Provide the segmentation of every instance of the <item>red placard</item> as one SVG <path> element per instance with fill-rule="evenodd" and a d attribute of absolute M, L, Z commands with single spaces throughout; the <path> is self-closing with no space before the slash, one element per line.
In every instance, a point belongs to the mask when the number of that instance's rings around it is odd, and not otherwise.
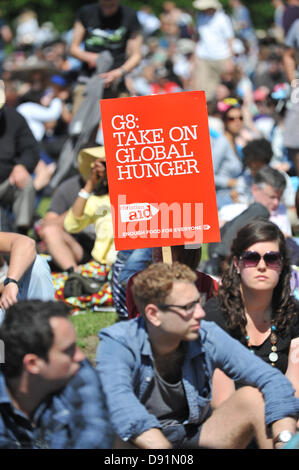
<path fill-rule="evenodd" d="M 194 91 L 160 95 L 101 100 L 102 126 L 103 130 L 110 198 L 112 210 L 116 250 L 151 247 L 206 243 L 220 241 L 220 237 L 213 170 L 209 135 L 207 110 L 204 92 Z"/>

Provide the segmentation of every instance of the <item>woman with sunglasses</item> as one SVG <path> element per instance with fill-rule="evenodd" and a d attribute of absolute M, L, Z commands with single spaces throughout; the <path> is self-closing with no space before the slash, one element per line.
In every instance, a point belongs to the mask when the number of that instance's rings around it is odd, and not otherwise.
<path fill-rule="evenodd" d="M 217 104 L 217 108 L 221 113 L 224 126 L 224 133 L 222 134 L 211 132 L 211 144 L 216 192 L 218 209 L 225 205 L 233 202 L 231 198 L 230 194 L 237 184 L 237 178 L 241 175 L 243 168 L 241 157 L 241 148 L 237 144 L 236 140 L 243 126 L 243 118 L 242 109 L 237 99 L 233 98 L 227 98 Z"/>
<path fill-rule="evenodd" d="M 223 274 L 217 297 L 208 301 L 205 306 L 206 320 L 213 321 L 263 360 L 277 368 L 290 379 L 299 397 L 299 312 L 298 303 L 292 295 L 291 288 L 291 272 L 284 235 L 276 225 L 265 219 L 259 219 L 249 223 L 239 231 L 232 244 L 230 262 L 228 268 Z M 216 368 L 214 379 L 214 406 L 218 406 L 223 401 L 241 384 L 235 384 Z"/>

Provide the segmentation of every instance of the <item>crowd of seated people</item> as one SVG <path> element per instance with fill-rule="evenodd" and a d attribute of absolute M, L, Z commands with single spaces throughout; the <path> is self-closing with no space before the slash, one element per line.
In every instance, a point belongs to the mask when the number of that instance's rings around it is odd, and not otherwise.
<path fill-rule="evenodd" d="M 179 8 L 175 2 L 165 1 L 159 12 L 144 4 L 137 12 L 120 0 L 100 0 L 79 7 L 70 30 L 60 34 L 51 22 L 40 25 L 35 11 L 22 11 L 11 27 L 0 12 L 0 305 L 0 400 L 11 405 L 0 411 L 0 448 L 50 448 L 246 448 L 254 442 L 259 448 L 279 448 L 296 445 L 299 412 L 298 327 L 299 273 L 299 197 L 298 84 L 296 80 L 296 54 L 299 50 L 299 1 L 273 3 L 273 29 L 257 34 L 249 10 L 240 0 L 231 0 L 226 10 L 218 0 L 194 0 L 188 9 Z M 205 91 L 221 242 L 198 246 L 171 246 L 171 261 L 164 258 L 160 247 L 116 251 L 115 246 L 99 99 L 186 92 L 197 90 Z M 75 289 L 70 297 L 80 297 L 79 292 L 105 296 L 96 282 L 103 273 L 118 322 L 100 331 L 94 368 L 77 346 L 64 295 L 58 299 L 54 279 L 57 273 Z M 56 421 L 57 410 L 63 411 L 68 418 Z M 1 347 L 4 342 L 6 349 L 4 362 Z"/>

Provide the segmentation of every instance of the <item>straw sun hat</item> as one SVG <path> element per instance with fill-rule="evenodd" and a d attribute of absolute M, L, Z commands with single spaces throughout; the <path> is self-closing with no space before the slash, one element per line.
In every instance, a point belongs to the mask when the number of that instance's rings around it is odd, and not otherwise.
<path fill-rule="evenodd" d="M 81 175 L 84 179 L 86 182 L 90 176 L 91 166 L 95 161 L 95 159 L 99 159 L 103 161 L 105 161 L 105 151 L 104 146 L 99 146 L 97 147 L 85 148 L 80 151 L 78 157 L 78 168 Z"/>

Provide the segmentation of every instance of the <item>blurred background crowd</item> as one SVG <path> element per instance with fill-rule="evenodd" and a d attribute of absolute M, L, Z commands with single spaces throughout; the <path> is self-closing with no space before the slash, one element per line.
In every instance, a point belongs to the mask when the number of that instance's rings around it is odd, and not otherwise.
<path fill-rule="evenodd" d="M 299 5 L 296 0 L 286 2 L 275 0 L 261 3 L 269 16 L 269 7 L 272 15 L 271 28 L 257 29 L 253 21 L 249 2 L 245 4 L 238 0 L 226 1 L 226 9 L 217 1 L 199 1 L 187 8 L 180 7 L 174 2 L 165 2 L 154 12 L 149 3 L 141 4 L 136 12 L 143 36 L 142 57 L 137 66 L 125 76 L 126 88 L 130 96 L 137 96 L 202 89 L 206 91 L 212 139 L 218 133 L 223 133 L 226 125 L 230 128 L 226 136 L 231 136 L 231 126 L 237 125 L 232 149 L 237 153 L 239 173 L 232 174 L 230 179 L 236 179 L 242 172 L 241 151 L 247 142 L 256 138 L 264 138 L 271 143 L 273 154 L 271 162 L 291 176 L 297 176 L 296 155 L 297 142 L 288 143 L 284 136 L 285 115 L 291 102 L 292 81 L 284 60 L 286 45 L 296 49 L 296 44 L 286 44 L 287 34 L 298 17 Z M 36 185 L 37 191 L 47 185 L 55 170 L 57 161 L 68 134 L 68 127 L 78 108 L 77 94 L 82 72 L 82 61 L 70 54 L 73 27 L 60 33 L 53 21 L 42 22 L 34 9 L 24 8 L 15 18 L 5 18 L 5 11 L 0 12 L 0 59 L 1 75 L 5 85 L 6 103 L 12 107 L 16 107 L 29 123 L 35 137 L 40 143 L 47 165 L 46 171 Z M 227 124 L 223 118 L 225 104 L 223 100 L 234 97 L 241 105 L 243 122 Z M 48 112 L 48 116 L 34 116 L 30 103 L 40 103 Z M 102 145 L 102 138 L 99 132 L 94 142 Z M 235 181 L 229 181 L 228 189 L 234 189 Z M 75 22 L 75 14 L 68 22 Z"/>

